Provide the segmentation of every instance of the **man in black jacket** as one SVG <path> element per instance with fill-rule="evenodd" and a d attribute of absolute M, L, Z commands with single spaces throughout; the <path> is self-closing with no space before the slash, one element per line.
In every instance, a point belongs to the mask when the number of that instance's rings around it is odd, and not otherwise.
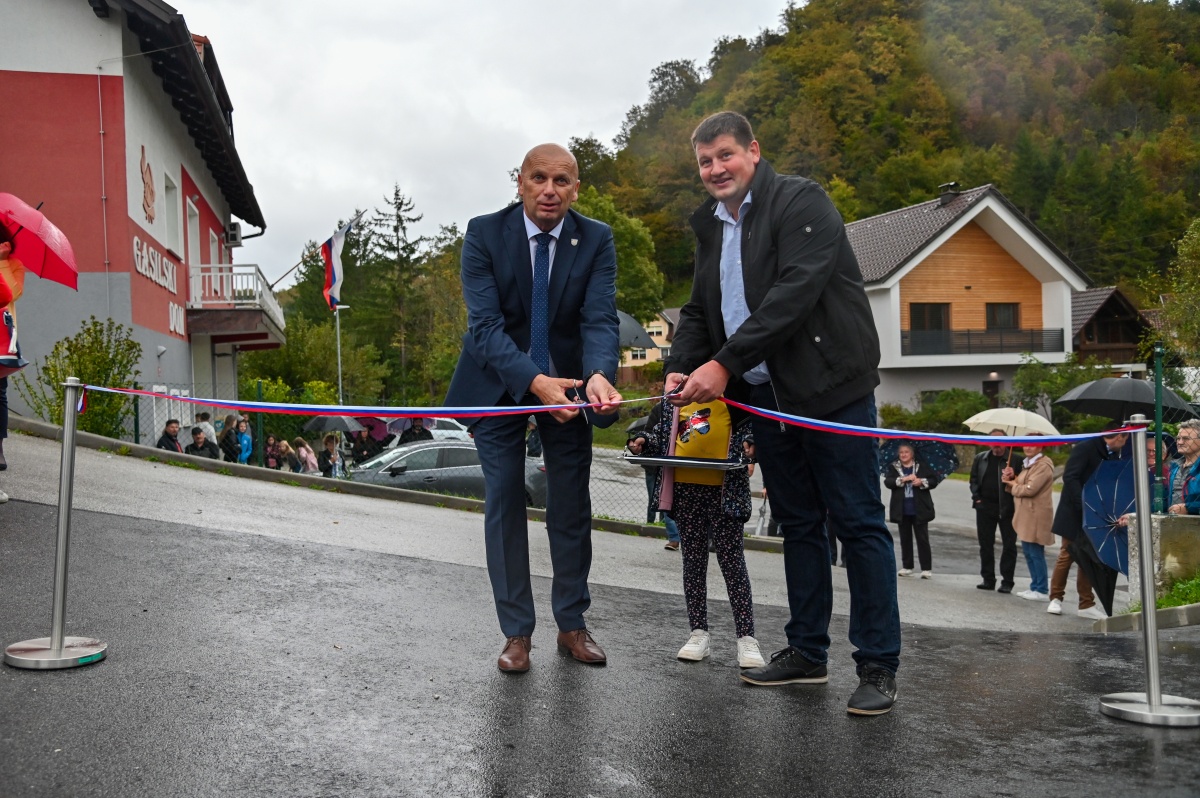
<path fill-rule="evenodd" d="M 994 550 L 997 525 L 1000 530 L 1002 550 L 1000 564 L 1001 583 L 998 592 L 1007 594 L 1012 592 L 1017 555 L 1017 538 L 1012 523 L 1015 507 L 1012 495 L 1005 490 L 1001 480 L 1004 468 L 1011 467 L 1016 475 L 1024 468 L 1021 455 L 1013 459 L 1011 447 L 994 445 L 975 457 L 970 474 L 970 489 L 977 522 L 977 535 L 980 551 L 982 581 L 976 588 L 989 591 L 996 588 L 996 579 Z M 1004 436 L 1005 430 L 995 429 L 988 434 Z"/>
<path fill-rule="evenodd" d="M 768 410 L 867 427 L 877 424 L 873 391 L 878 384 L 879 343 L 858 263 L 847 239 L 842 219 L 821 187 L 805 178 L 777 174 L 762 157 L 748 121 L 738 113 L 722 112 L 702 121 L 691 138 L 703 184 L 711 196 L 690 219 L 697 238 L 696 270 L 691 299 L 682 309 L 666 371 L 667 392 L 682 388 L 674 403 L 707 402 L 723 395 Z M 771 510 L 781 526 L 791 619 L 785 629 L 790 644 L 766 665 L 743 672 L 742 680 L 761 685 L 826 683 L 832 591 L 829 545 L 824 526 L 827 512 L 835 520 L 843 545 L 851 598 L 850 637 L 861 685 L 850 698 L 848 712 L 866 715 L 887 713 L 894 704 L 900 645 L 894 549 L 880 497 L 876 440 L 809 430 L 755 416 L 752 426 Z"/>
<path fill-rule="evenodd" d="M 186 454 L 209 458 L 215 460 L 220 459 L 220 452 L 216 444 L 212 441 L 207 439 L 205 431 L 199 426 L 196 426 L 191 429 L 191 433 L 193 441 L 184 448 L 184 453 Z"/>
<path fill-rule="evenodd" d="M 162 434 L 156 444 L 156 448 L 181 453 L 183 452 L 183 447 L 179 444 L 177 436 L 180 429 L 180 422 L 176 419 L 169 419 L 166 423 Z"/>

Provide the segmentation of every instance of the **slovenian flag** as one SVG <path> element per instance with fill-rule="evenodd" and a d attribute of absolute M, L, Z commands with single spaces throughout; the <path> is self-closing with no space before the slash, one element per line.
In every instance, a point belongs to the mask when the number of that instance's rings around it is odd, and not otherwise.
<path fill-rule="evenodd" d="M 336 231 L 334 235 L 322 245 L 321 252 L 325 265 L 325 281 L 323 293 L 329 305 L 330 310 L 335 310 L 338 303 L 344 278 L 344 271 L 341 259 L 341 255 L 347 235 L 366 211 L 357 215 L 343 227 Z"/>

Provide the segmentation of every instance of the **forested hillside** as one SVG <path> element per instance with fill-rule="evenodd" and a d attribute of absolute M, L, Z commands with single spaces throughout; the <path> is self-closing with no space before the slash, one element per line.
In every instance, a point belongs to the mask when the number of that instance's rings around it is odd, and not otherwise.
<path fill-rule="evenodd" d="M 720 40 L 707 64 L 668 61 L 652 71 L 648 101 L 629 110 L 622 132 L 611 148 L 593 139 L 573 140 L 585 178 L 651 229 L 658 266 L 672 283 L 690 277 L 692 245 L 686 219 L 703 196 L 688 140 L 697 121 L 722 108 L 742 111 L 752 120 L 764 154 L 779 170 L 812 176 L 826 185 L 848 221 L 935 197 L 938 184 L 956 180 L 963 188 L 993 182 L 1098 283 L 1128 282 L 1150 270 L 1163 271 L 1173 255 L 1173 243 L 1200 209 L 1200 0 L 856 0 L 814 0 L 782 11 L 780 28 L 753 40 Z"/>

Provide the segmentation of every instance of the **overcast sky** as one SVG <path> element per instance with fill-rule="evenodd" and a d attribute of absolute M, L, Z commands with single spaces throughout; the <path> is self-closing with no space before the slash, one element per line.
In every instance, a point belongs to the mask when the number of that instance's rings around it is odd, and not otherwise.
<path fill-rule="evenodd" d="M 463 226 L 471 217 L 502 208 L 514 195 L 507 173 L 533 144 L 592 134 L 610 146 L 630 106 L 646 101 L 651 69 L 666 60 L 691 59 L 704 66 L 716 41 L 723 36 L 755 37 L 762 29 L 777 29 L 786 0 L 613 0 L 603 3 L 533 1 L 434 3 L 406 0 L 358 0 L 332 4 L 324 0 L 171 0 L 194 33 L 210 37 L 235 109 L 234 128 L 238 150 L 268 224 L 267 233 L 234 253 L 237 263 L 258 263 L 272 281 L 297 261 L 307 240 L 323 241 L 356 208 L 379 208 L 395 182 L 425 216 L 416 233 L 431 234 L 443 223 Z"/>

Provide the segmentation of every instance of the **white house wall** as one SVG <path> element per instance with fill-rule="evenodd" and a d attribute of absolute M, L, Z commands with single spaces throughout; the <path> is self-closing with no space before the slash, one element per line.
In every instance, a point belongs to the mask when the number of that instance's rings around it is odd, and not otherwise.
<path fill-rule="evenodd" d="M 3 23 L 0 27 L 0 70 L 73 74 L 97 74 L 98 67 L 106 74 L 120 74 L 120 59 L 122 52 L 122 24 L 117 14 L 107 20 L 97 18 L 87 3 L 80 0 L 11 0 L 0 4 L 3 14 Z M 10 117 L 9 125 L 17 121 Z"/>
<path fill-rule="evenodd" d="M 959 388 L 981 393 L 985 381 L 996 379 L 1002 380 L 1001 392 L 1011 390 L 1015 366 L 1009 365 L 992 368 L 975 366 L 920 368 L 880 369 L 881 384 L 875 389 L 876 405 L 897 404 L 911 410 L 919 409 L 921 391 L 937 391 Z M 997 377 L 990 377 L 991 372 L 995 372 Z"/>

